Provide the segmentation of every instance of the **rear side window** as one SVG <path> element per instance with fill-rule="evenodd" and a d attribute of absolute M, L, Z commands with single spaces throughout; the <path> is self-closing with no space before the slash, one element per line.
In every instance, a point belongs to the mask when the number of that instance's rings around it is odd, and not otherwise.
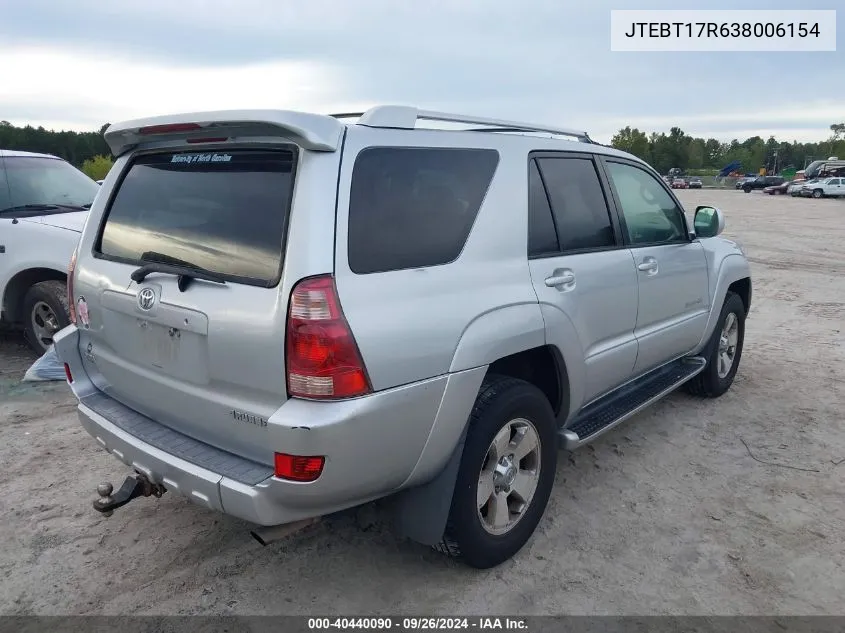
<path fill-rule="evenodd" d="M 551 209 L 548 199 L 547 193 L 535 160 L 530 160 L 529 165 L 529 206 L 528 223 L 529 227 L 528 242 L 528 253 L 530 257 L 539 257 L 550 254 L 557 254 L 559 250 L 559 245 Z"/>
<path fill-rule="evenodd" d="M 139 264 L 145 261 L 181 262 L 209 270 L 237 282 L 270 287 L 279 282 L 284 241 L 291 196 L 295 155 L 293 151 L 232 150 L 215 152 L 156 153 L 135 158 L 122 180 L 107 215 L 97 248 L 103 256 L 132 264 Z"/>
<path fill-rule="evenodd" d="M 562 250 L 567 251 L 613 247 L 616 242 L 608 206 L 594 162 L 589 158 L 563 157 L 538 159 L 541 173 L 547 189 Z"/>
<path fill-rule="evenodd" d="M 351 183 L 348 230 L 348 256 L 350 269 L 357 274 L 373 273 L 446 264 L 456 259 L 463 248 L 498 164 L 498 154 L 495 150 L 475 149 L 378 147 L 364 150 L 356 158 Z"/>

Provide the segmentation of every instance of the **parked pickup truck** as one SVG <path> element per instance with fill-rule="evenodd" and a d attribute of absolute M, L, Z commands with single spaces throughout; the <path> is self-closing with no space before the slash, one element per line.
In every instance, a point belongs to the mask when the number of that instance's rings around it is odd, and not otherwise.
<path fill-rule="evenodd" d="M 753 190 L 757 190 L 764 189 L 771 186 L 780 185 L 785 182 L 785 178 L 777 176 L 762 176 L 743 182 L 741 189 L 746 193 L 749 193 Z"/>
<path fill-rule="evenodd" d="M 104 449 L 133 470 L 120 486 L 102 482 L 94 508 L 106 515 L 138 497 L 158 497 L 168 489 L 202 505 L 257 524 L 252 535 L 264 545 L 320 518 L 379 498 L 393 514 L 399 533 L 484 569 L 502 563 L 523 547 L 543 517 L 555 482 L 559 449 L 577 450 L 681 386 L 700 397 L 715 398 L 729 390 L 739 367 L 752 291 L 749 263 L 738 243 L 721 237 L 725 218 L 715 207 L 700 206 L 687 218 L 684 207 L 657 172 L 639 158 L 592 141 L 586 132 L 398 106 L 378 106 L 353 120 L 303 112 L 250 110 L 182 114 L 114 124 L 104 134 L 117 160 L 90 212 L 69 282 L 78 319 L 56 336 L 56 348 L 79 404 L 80 422 Z M 508 134 L 515 129 L 555 134 L 555 138 Z M 424 129 L 428 126 L 460 122 L 470 129 Z"/>
<path fill-rule="evenodd" d="M 69 262 L 87 217 L 89 209 L 100 189 L 94 181 L 62 159 L 49 155 L 0 149 L 0 319 L 7 325 L 23 329 L 26 339 L 35 351 L 42 353 L 51 345 L 54 334 L 70 323 L 69 309 L 65 283 Z"/>
<path fill-rule="evenodd" d="M 840 197 L 845 196 L 845 178 L 833 177 L 805 184 L 800 190 L 800 195 L 804 197 L 822 198 L 823 197 Z"/>

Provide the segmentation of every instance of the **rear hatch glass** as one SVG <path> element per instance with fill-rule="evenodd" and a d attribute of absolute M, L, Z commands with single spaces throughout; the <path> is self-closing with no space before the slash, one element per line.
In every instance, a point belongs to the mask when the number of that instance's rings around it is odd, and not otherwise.
<path fill-rule="evenodd" d="M 230 151 L 158 153 L 140 156 L 134 160 L 119 186 L 108 213 L 95 250 L 105 258 L 131 264 L 140 264 L 145 261 L 181 261 L 200 267 L 232 281 L 271 288 L 279 282 L 288 206 L 291 198 L 294 157 L 293 151 L 231 150 Z"/>

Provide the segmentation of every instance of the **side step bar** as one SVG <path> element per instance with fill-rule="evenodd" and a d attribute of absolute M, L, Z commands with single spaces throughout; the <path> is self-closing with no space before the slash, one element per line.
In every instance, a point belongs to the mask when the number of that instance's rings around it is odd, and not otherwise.
<path fill-rule="evenodd" d="M 695 376 L 705 368 L 706 360 L 702 357 L 686 357 L 659 368 L 627 384 L 583 408 L 568 427 L 558 432 L 562 449 L 574 450 L 590 442 L 676 389 L 682 384 Z"/>

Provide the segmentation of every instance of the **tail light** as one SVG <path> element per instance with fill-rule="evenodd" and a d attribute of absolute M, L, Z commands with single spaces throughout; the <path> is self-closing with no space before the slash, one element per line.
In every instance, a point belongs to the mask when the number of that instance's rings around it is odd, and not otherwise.
<path fill-rule="evenodd" d="M 333 278 L 329 275 L 302 280 L 296 285 L 291 296 L 287 323 L 286 342 L 287 388 L 290 396 L 317 399 L 338 399 L 355 397 L 370 393 L 372 389 L 358 348 L 350 328 L 342 312 Z"/>
<path fill-rule="evenodd" d="M 74 299 L 73 282 L 77 258 L 77 249 L 74 249 L 69 263 L 66 287 L 67 289 L 68 309 L 69 319 L 72 324 L 76 324 L 76 308 Z"/>
<path fill-rule="evenodd" d="M 74 383 L 73 382 L 73 378 L 71 370 L 68 364 L 64 362 L 64 369 L 66 377 L 67 382 L 70 384 Z"/>

